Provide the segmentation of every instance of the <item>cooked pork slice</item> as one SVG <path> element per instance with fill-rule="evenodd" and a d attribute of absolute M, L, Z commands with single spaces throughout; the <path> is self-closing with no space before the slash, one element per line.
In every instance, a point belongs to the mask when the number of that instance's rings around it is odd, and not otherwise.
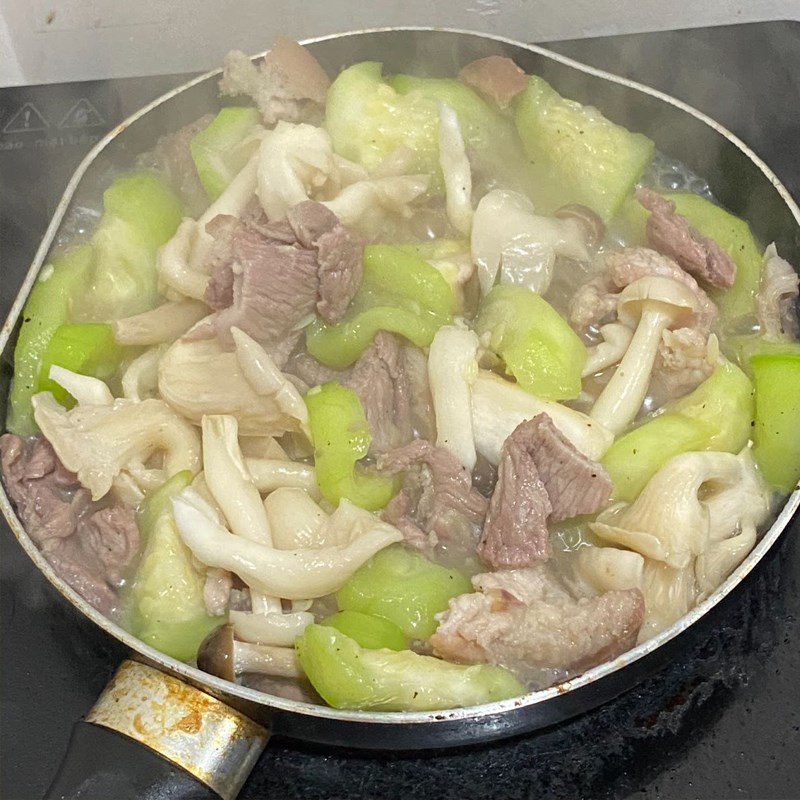
<path fill-rule="evenodd" d="M 602 465 L 589 459 L 577 450 L 554 425 L 548 415 L 540 414 L 519 424 L 503 444 L 496 488 L 492 496 L 478 552 L 486 563 L 496 568 L 523 567 L 548 558 L 550 551 L 547 523 L 595 512 L 608 502 L 612 487 L 610 478 Z"/>
<path fill-rule="evenodd" d="M 495 55 L 476 60 L 463 67 L 459 73 L 459 79 L 493 102 L 501 109 L 507 108 L 516 95 L 525 89 L 528 82 L 528 76 L 510 58 Z"/>
<path fill-rule="evenodd" d="M 546 489 L 540 478 L 533 455 L 528 448 L 524 428 L 529 423 L 523 422 L 506 440 L 502 448 L 497 483 L 491 498 L 481 540 L 477 549 L 478 553 L 485 562 L 495 568 L 510 568 L 527 566 L 550 556 L 550 547 L 547 520 L 553 510 Z"/>
<path fill-rule="evenodd" d="M 261 344 L 281 367 L 301 335 L 300 324 L 312 315 L 315 307 L 318 285 L 316 257 L 312 251 L 271 241 L 255 230 L 241 225 L 231 237 L 231 260 L 213 271 L 206 298 L 209 302 L 223 296 L 218 287 L 231 286 L 231 305 L 220 310 L 208 324 L 195 328 L 192 335 L 198 335 L 209 326 L 211 334 L 216 334 L 225 347 L 233 348 L 231 327 L 238 327 Z"/>
<path fill-rule="evenodd" d="M 26 445 L 17 435 L 5 434 L 0 439 L 0 461 L 6 489 L 28 534 L 41 550 L 58 575 L 90 603 L 105 613 L 109 612 L 117 600 L 111 587 L 119 584 L 139 545 L 139 535 L 133 509 L 117 505 L 91 511 L 89 493 L 81 487 L 74 475 L 64 468 L 46 439 L 40 438 Z"/>
<path fill-rule="evenodd" d="M 96 556 L 88 552 L 74 536 L 63 539 L 49 539 L 42 547 L 42 553 L 58 575 L 88 603 L 106 615 L 110 613 L 117 603 L 116 594 L 102 576 L 102 566 Z"/>
<path fill-rule="evenodd" d="M 762 335 L 773 340 L 784 338 L 797 339 L 800 335 L 800 324 L 798 320 L 798 298 L 800 278 L 789 263 L 778 255 L 773 243 L 767 248 L 759 293 L 757 299 L 757 312 Z"/>
<path fill-rule="evenodd" d="M 526 569 L 482 574 L 471 579 L 477 592 L 453 598 L 430 642 L 436 655 L 459 662 L 501 664 L 517 672 L 523 680 L 533 675 L 551 683 L 579 674 L 602 662 L 612 659 L 634 646 L 644 617 L 644 600 L 640 590 L 611 591 L 592 598 L 572 595 L 558 580 L 549 565 L 537 565 Z"/>
<path fill-rule="evenodd" d="M 372 440 L 369 451 L 370 455 L 380 455 L 410 442 L 413 436 L 411 421 L 410 383 L 405 370 L 402 349 L 396 337 L 387 332 L 379 331 L 370 346 L 359 358 L 344 384 L 356 392 L 363 406 Z"/>
<path fill-rule="evenodd" d="M 118 585 L 124 576 L 125 571 L 139 548 L 139 534 L 134 510 L 128 506 L 114 505 L 96 511 L 81 518 L 77 526 L 75 536 L 86 552 L 94 554 L 102 567 L 102 577 L 111 585 Z"/>
<path fill-rule="evenodd" d="M 344 314 L 361 281 L 363 246 L 362 239 L 341 225 L 335 215 L 319 203 L 306 201 L 291 209 L 285 221 L 269 223 L 262 219 L 237 220 L 231 217 L 218 216 L 207 225 L 207 230 L 216 239 L 211 258 L 211 275 L 204 301 L 219 312 L 191 331 L 192 339 L 217 335 L 224 347 L 233 348 L 230 327 L 238 327 L 264 346 L 279 367 L 283 367 L 302 334 L 302 327 L 317 311 L 328 321 L 336 321 Z"/>
<path fill-rule="evenodd" d="M 654 276 L 666 277 L 681 282 L 694 292 L 701 310 L 697 316 L 697 327 L 709 330 L 716 320 L 718 309 L 693 277 L 683 270 L 674 260 L 651 249 L 642 247 L 628 247 L 606 253 L 602 260 L 600 273 L 578 289 L 569 304 L 569 320 L 577 330 L 583 330 L 592 325 L 598 324 L 615 314 L 619 292 L 627 286 L 643 277 Z"/>
<path fill-rule="evenodd" d="M 316 308 L 321 317 L 330 323 L 341 320 L 361 283 L 364 241 L 359 235 L 344 227 L 333 212 L 321 204 L 313 201 L 306 201 L 289 210 L 287 219 L 300 244 L 307 249 L 315 250 L 317 254 L 319 287 Z"/>
<path fill-rule="evenodd" d="M 488 502 L 472 485 L 469 471 L 460 464 L 448 450 L 433 445 L 426 440 L 416 439 L 408 445 L 388 453 L 378 459 L 378 469 L 387 474 L 405 473 L 403 488 L 387 505 L 383 513 L 384 519 L 397 527 L 403 532 L 407 542 L 422 549 L 433 548 L 438 545 L 455 546 L 469 552 L 474 550 L 485 518 Z"/>
<path fill-rule="evenodd" d="M 304 383 L 309 388 L 334 380 L 344 384 L 350 374 L 350 370 L 338 370 L 327 366 L 318 361 L 302 347 L 293 353 L 285 365 L 283 371 L 288 374 L 294 376 Z"/>
<path fill-rule="evenodd" d="M 248 95 L 255 101 L 266 124 L 271 125 L 282 119 L 290 122 L 317 121 L 321 119 L 330 80 L 318 61 L 304 48 L 291 39 L 278 36 L 261 64 L 257 66 L 241 51 L 233 51 L 226 56 L 220 88 L 222 94 L 231 96 Z"/>
<path fill-rule="evenodd" d="M 615 314 L 618 300 L 618 289 L 611 279 L 607 272 L 604 270 L 577 289 L 570 299 L 568 311 L 569 321 L 576 330 L 582 331 L 593 325 L 599 325 L 607 319 L 610 321 Z"/>
<path fill-rule="evenodd" d="M 685 217 L 677 213 L 674 203 L 651 189 L 641 188 L 635 193 L 641 205 L 651 212 L 646 224 L 646 232 L 648 243 L 657 251 L 675 260 L 679 266 L 699 280 L 715 287 L 726 288 L 733 285 L 736 274 L 736 265 L 728 254 L 712 239 L 703 235 L 693 228 Z"/>
<path fill-rule="evenodd" d="M 411 425 L 415 437 L 432 441 L 436 440 L 436 424 L 427 366 L 427 358 L 422 350 L 409 342 L 402 342 L 401 346 L 402 352 L 403 368 L 408 378 L 410 387 L 411 409 Z"/>
<path fill-rule="evenodd" d="M 79 517 L 89 505 L 90 497 L 88 492 L 80 486 L 75 475 L 64 468 L 47 439 L 40 438 L 27 445 L 21 438 L 13 434 L 4 434 L 0 439 L 0 461 L 6 490 L 29 536 L 40 548 L 48 539 L 69 537 L 74 531 Z"/>
<path fill-rule="evenodd" d="M 541 414 L 529 421 L 524 422 L 517 428 L 523 443 L 532 454 L 540 478 L 546 489 L 552 508 L 549 521 L 555 523 L 580 515 L 593 513 L 607 504 L 612 490 L 611 479 L 603 466 L 582 454 L 558 429 L 547 414 Z"/>
<path fill-rule="evenodd" d="M 718 347 L 709 347 L 709 337 L 706 332 L 690 328 L 681 328 L 674 331 L 664 330 L 653 370 L 653 380 L 650 393 L 657 397 L 659 406 L 671 400 L 684 396 L 694 389 L 711 374 L 717 362 Z"/>

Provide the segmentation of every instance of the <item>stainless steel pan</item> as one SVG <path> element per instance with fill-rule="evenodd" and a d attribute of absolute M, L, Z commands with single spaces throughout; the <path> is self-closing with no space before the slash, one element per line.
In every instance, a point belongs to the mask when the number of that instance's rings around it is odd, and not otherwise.
<path fill-rule="evenodd" d="M 786 530 L 800 505 L 800 488 L 791 495 L 774 524 L 743 563 L 715 593 L 670 628 L 617 659 L 552 688 L 484 706 L 433 713 L 376 713 L 343 711 L 280 698 L 220 680 L 151 649 L 99 613 L 58 578 L 24 530 L 2 490 L 0 505 L 17 539 L 45 576 L 79 611 L 130 648 L 134 661 L 125 663 L 83 725 L 76 728 L 70 752 L 49 797 L 96 796 L 143 796 L 146 782 L 189 780 L 190 792 L 183 795 L 171 784 L 174 796 L 235 796 L 266 742 L 269 731 L 324 744 L 393 749 L 438 748 L 503 737 L 553 724 L 598 705 L 626 690 L 669 658 L 678 657 L 687 636 L 709 625 L 709 613 L 742 582 Z M 382 60 L 386 70 L 453 76 L 464 63 L 491 54 L 507 54 L 528 72 L 542 75 L 566 96 L 597 105 L 610 119 L 651 136 L 660 150 L 676 158 L 707 179 L 717 199 L 732 211 L 746 217 L 762 242 L 776 241 L 780 251 L 795 264 L 800 263 L 800 210 L 776 176 L 744 143 L 706 115 L 663 93 L 579 63 L 546 50 L 505 39 L 456 30 L 405 28 L 342 33 L 304 42 L 330 73 L 359 60 Z M 159 98 L 116 127 L 93 148 L 70 180 L 0 335 L 0 347 L 9 361 L 21 312 L 35 278 L 75 207 L 97 208 L 110 175 L 126 167 L 161 136 L 217 107 L 217 70 L 194 79 Z M 113 750 L 122 782 L 114 784 L 101 768 Z M 130 748 L 134 741 L 148 745 L 143 757 Z M 5 403 L 8 386 L 0 386 L 0 402 Z"/>

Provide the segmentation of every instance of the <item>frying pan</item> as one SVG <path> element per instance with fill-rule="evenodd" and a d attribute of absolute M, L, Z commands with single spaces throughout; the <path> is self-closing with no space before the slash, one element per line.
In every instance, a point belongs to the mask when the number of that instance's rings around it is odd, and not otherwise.
<path fill-rule="evenodd" d="M 52 584 L 83 614 L 131 649 L 132 659 L 124 662 L 85 721 L 76 724 L 67 755 L 47 797 L 235 797 L 272 732 L 323 744 L 373 749 L 441 748 L 500 738 L 550 725 L 593 708 L 626 690 L 680 652 L 688 637 L 708 630 L 716 609 L 776 543 L 800 505 L 800 488 L 790 496 L 777 519 L 743 563 L 708 599 L 658 636 L 619 657 L 563 684 L 505 701 L 454 711 L 389 713 L 341 711 L 273 696 L 220 680 L 151 649 L 91 607 L 56 575 L 28 536 L 0 488 L 0 506 L 21 545 Z M 492 54 L 509 55 L 527 72 L 540 74 L 564 95 L 599 106 L 612 120 L 650 136 L 659 148 L 707 179 L 717 199 L 733 212 L 747 218 L 760 241 L 774 241 L 791 263 L 800 263 L 800 210 L 772 171 L 728 130 L 696 110 L 664 94 L 537 47 L 464 31 L 404 27 L 344 33 L 303 42 L 332 75 L 348 64 L 365 60 L 384 61 L 386 71 L 453 76 L 466 62 Z M 67 237 L 70 215 L 77 207 L 100 209 L 102 192 L 115 172 L 132 165 L 137 155 L 153 146 L 159 137 L 218 107 L 217 71 L 200 76 L 164 95 L 112 130 L 85 158 L 69 183 L 0 334 L 0 347 L 7 362 L 12 352 L 21 312 L 35 279 L 52 246 Z M 8 375 L 2 375 L 0 403 L 7 401 Z"/>

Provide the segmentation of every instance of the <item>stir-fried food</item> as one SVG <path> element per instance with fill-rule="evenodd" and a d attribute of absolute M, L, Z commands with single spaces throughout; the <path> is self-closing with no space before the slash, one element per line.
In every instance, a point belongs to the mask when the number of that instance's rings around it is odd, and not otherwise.
<path fill-rule="evenodd" d="M 384 75 L 378 62 L 356 64 L 331 77 L 303 47 L 281 37 L 260 64 L 235 51 L 226 58 L 220 89 L 229 104 L 167 136 L 107 188 L 99 221 L 91 236 L 51 256 L 29 294 L 14 354 L 14 375 L 0 457 L 4 488 L 28 534 L 58 575 L 83 599 L 160 652 L 225 678 L 338 708 L 391 711 L 440 709 L 491 702 L 552 685 L 610 660 L 667 628 L 716 591 L 746 557 L 800 476 L 800 357 L 797 273 L 772 244 L 757 242 L 747 224 L 704 197 L 650 181 L 655 145 L 496 55 L 465 65 L 457 78 Z"/>

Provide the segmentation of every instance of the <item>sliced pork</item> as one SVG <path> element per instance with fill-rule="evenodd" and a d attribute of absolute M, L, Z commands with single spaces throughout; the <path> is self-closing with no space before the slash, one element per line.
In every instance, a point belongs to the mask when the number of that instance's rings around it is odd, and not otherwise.
<path fill-rule="evenodd" d="M 580 515 L 593 513 L 607 504 L 612 488 L 610 477 L 604 468 L 581 453 L 557 429 L 548 415 L 540 414 L 532 419 L 522 422 L 505 441 L 502 449 L 497 484 L 491 499 L 478 552 L 486 563 L 496 568 L 511 568 L 527 566 L 551 556 L 547 523 L 554 523 Z"/>
<path fill-rule="evenodd" d="M 369 451 L 370 455 L 379 455 L 407 444 L 413 438 L 411 411 L 411 385 L 404 366 L 403 352 L 397 338 L 390 333 L 379 330 L 370 346 L 359 358 L 344 384 L 356 392 L 363 406 L 372 440 Z"/>
<path fill-rule="evenodd" d="M 363 240 L 356 234 L 344 228 L 333 213 L 319 203 L 308 200 L 289 210 L 286 220 L 272 223 L 250 219 L 244 221 L 224 216 L 214 218 L 206 228 L 216 240 L 211 256 L 211 276 L 204 299 L 218 313 L 191 331 L 190 338 L 205 338 L 216 334 L 224 347 L 233 348 L 231 328 L 237 326 L 265 347 L 279 367 L 283 367 L 302 334 L 302 328 L 316 311 L 330 323 L 341 319 L 360 284 L 362 274 Z"/>
<path fill-rule="evenodd" d="M 88 507 L 90 500 L 88 491 L 80 487 L 75 475 L 64 468 L 47 439 L 39 438 L 27 445 L 21 438 L 13 434 L 4 434 L 0 439 L 0 460 L 5 488 L 30 538 L 40 547 L 50 538 L 66 538 L 74 532 L 79 517 Z"/>
<path fill-rule="evenodd" d="M 378 459 L 378 469 L 386 474 L 405 473 L 403 488 L 385 507 L 382 517 L 402 531 L 408 543 L 421 549 L 433 549 L 439 545 L 454 546 L 468 552 L 474 551 L 487 512 L 488 502 L 472 485 L 470 472 L 458 462 L 448 450 L 433 445 L 426 440 L 416 439 L 408 445 L 388 453 Z"/>
<path fill-rule="evenodd" d="M 636 191 L 636 196 L 641 205 L 651 212 L 646 224 L 646 232 L 648 244 L 657 251 L 675 260 L 681 268 L 699 280 L 715 287 L 726 288 L 733 285 L 736 275 L 736 265 L 728 254 L 711 238 L 704 236 L 691 226 L 686 217 L 677 213 L 675 203 L 649 188 L 641 188 Z"/>
<path fill-rule="evenodd" d="M 334 380 L 344 383 L 352 370 L 338 370 L 327 366 L 318 361 L 302 347 L 293 353 L 285 365 L 283 371 L 297 378 L 310 388 Z"/>
<path fill-rule="evenodd" d="M 527 87 L 528 77 L 523 70 L 507 57 L 494 55 L 471 62 L 461 69 L 459 73 L 459 79 L 477 91 L 486 98 L 493 102 L 501 109 L 506 109 L 516 96 Z"/>
<path fill-rule="evenodd" d="M 119 585 L 139 546 L 139 535 L 133 509 L 117 505 L 91 510 L 89 493 L 81 487 L 74 475 L 65 469 L 46 440 L 42 437 L 27 445 L 17 435 L 5 434 L 0 439 L 0 461 L 6 490 L 27 532 L 60 577 L 92 605 L 107 615 L 118 601 L 113 588 Z"/>
<path fill-rule="evenodd" d="M 707 330 L 711 328 L 717 317 L 717 308 L 695 279 L 680 267 L 673 259 L 648 248 L 640 247 L 631 247 L 609 252 L 604 256 L 600 273 L 578 289 L 570 302 L 569 318 L 575 329 L 582 330 L 610 318 L 615 313 L 619 292 L 633 282 L 647 276 L 666 277 L 683 283 L 696 295 L 700 309 L 697 318 L 697 326 Z"/>
<path fill-rule="evenodd" d="M 644 600 L 640 590 L 610 591 L 595 597 L 574 596 L 558 580 L 549 565 L 537 565 L 526 569 L 482 574 L 471 579 L 477 592 L 453 598 L 430 642 L 436 655 L 447 659 L 467 663 L 490 663 L 503 665 L 517 672 L 522 680 L 534 679 L 547 685 L 581 673 L 600 663 L 618 656 L 635 645 L 644 615 Z"/>
<path fill-rule="evenodd" d="M 249 57 L 240 51 L 232 51 L 226 56 L 220 88 L 221 94 L 233 96 L 247 95 L 255 101 L 266 124 L 271 125 L 282 119 L 291 122 L 316 122 L 321 119 L 330 82 L 329 78 L 319 63 L 306 49 L 287 37 L 277 36 L 272 47 L 260 65 L 256 66 Z"/>
<path fill-rule="evenodd" d="M 664 330 L 653 370 L 654 377 L 650 392 L 657 397 L 659 405 L 688 394 L 710 375 L 718 361 L 718 346 L 710 347 L 710 339 L 706 332 L 690 328 L 680 328 L 674 331 Z"/>

